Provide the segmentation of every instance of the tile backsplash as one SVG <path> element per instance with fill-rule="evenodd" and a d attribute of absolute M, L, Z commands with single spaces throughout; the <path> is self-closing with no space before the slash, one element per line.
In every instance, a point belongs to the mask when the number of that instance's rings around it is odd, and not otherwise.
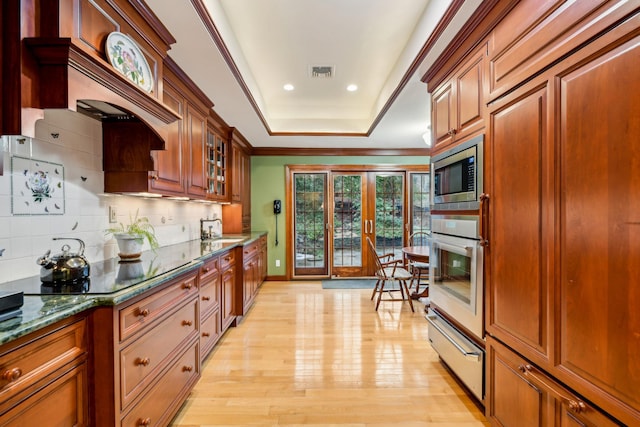
<path fill-rule="evenodd" d="M 82 239 L 86 244 L 85 255 L 90 263 L 117 257 L 117 245 L 112 236 L 105 235 L 104 230 L 117 224 L 109 223 L 109 206 L 115 207 L 117 222 L 129 223 L 129 215 L 147 216 L 155 229 L 160 245 L 165 246 L 199 238 L 199 218 L 221 218 L 221 205 L 215 204 L 159 199 L 149 199 L 104 193 L 104 183 L 102 167 L 102 134 L 101 123 L 81 114 L 65 110 L 46 110 L 44 118 L 36 124 L 35 138 L 4 136 L 0 148 L 3 152 L 3 173 L 0 177 L 0 283 L 37 275 L 40 269 L 35 260 L 51 248 L 52 254 L 59 253 L 63 242 L 52 241 L 52 237 L 72 237 Z M 12 155 L 64 165 L 65 210 L 63 215 L 12 215 L 11 170 L 11 159 Z M 71 243 L 72 251 L 77 248 Z"/>

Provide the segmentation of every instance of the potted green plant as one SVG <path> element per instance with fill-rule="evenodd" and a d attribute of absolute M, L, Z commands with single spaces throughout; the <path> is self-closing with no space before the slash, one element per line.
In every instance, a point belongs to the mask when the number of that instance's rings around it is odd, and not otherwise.
<path fill-rule="evenodd" d="M 129 224 L 119 223 L 119 226 L 108 228 L 105 232 L 107 235 L 112 234 L 118 243 L 119 251 L 119 257 L 123 260 L 137 260 L 141 255 L 142 249 L 145 239 L 153 250 L 157 249 L 159 245 L 155 234 L 155 230 L 147 217 L 140 217 L 137 209 L 135 216 L 130 218 Z"/>

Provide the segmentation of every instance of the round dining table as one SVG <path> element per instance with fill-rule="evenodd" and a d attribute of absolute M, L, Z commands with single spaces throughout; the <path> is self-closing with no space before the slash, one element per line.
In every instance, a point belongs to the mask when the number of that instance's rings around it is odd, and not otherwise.
<path fill-rule="evenodd" d="M 409 246 L 407 247 L 403 247 L 402 250 L 403 258 L 407 261 L 421 262 L 428 263 L 429 261 L 429 246 Z M 422 297 L 428 297 L 429 293 L 428 285 L 421 293 L 413 292 L 411 296 L 412 299 L 418 299 Z"/>

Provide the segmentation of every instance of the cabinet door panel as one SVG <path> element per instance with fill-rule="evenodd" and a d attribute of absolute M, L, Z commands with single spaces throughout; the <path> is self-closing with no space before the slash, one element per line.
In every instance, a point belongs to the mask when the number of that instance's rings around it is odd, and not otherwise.
<path fill-rule="evenodd" d="M 482 120 L 482 104 L 483 98 L 482 87 L 484 56 L 486 52 L 483 49 L 477 57 L 472 60 L 468 68 L 463 71 L 457 79 L 457 100 L 458 102 L 457 129 L 462 129 Z"/>
<path fill-rule="evenodd" d="M 532 351 L 546 359 L 549 355 L 549 282 L 546 271 L 543 212 L 543 179 L 546 160 L 547 96 L 547 86 L 520 96 L 491 114 L 490 156 L 488 175 L 490 186 L 490 202 L 488 264 L 489 302 L 487 330 L 522 351 Z"/>
<path fill-rule="evenodd" d="M 183 162 L 184 154 L 183 149 L 184 147 L 183 120 L 178 120 L 166 126 L 168 130 L 168 136 L 165 142 L 165 150 L 161 150 L 153 151 L 156 173 L 155 179 L 151 180 L 151 187 L 156 190 L 181 194 L 185 191 Z M 163 102 L 177 113 L 183 116 L 184 112 L 184 100 L 180 94 L 165 81 L 163 92 Z"/>
<path fill-rule="evenodd" d="M 433 94 L 432 108 L 433 108 L 432 118 L 433 122 L 433 133 L 435 136 L 434 147 L 436 148 L 447 145 L 452 139 L 450 132 L 453 128 L 452 91 L 451 81 L 447 85 Z"/>
<path fill-rule="evenodd" d="M 560 136 L 560 263 L 561 267 L 559 301 L 562 316 L 559 320 L 560 363 L 563 368 L 630 405 L 640 419 L 640 309 L 640 172 L 640 96 L 640 77 L 637 71 L 640 67 L 640 36 L 559 77 L 561 131 Z"/>
<path fill-rule="evenodd" d="M 187 183 L 187 192 L 192 195 L 205 197 L 207 190 L 207 181 L 205 172 L 206 140 L 207 121 L 205 116 L 201 112 L 194 108 L 187 106 L 187 119 L 186 123 L 187 129 L 189 175 Z"/>

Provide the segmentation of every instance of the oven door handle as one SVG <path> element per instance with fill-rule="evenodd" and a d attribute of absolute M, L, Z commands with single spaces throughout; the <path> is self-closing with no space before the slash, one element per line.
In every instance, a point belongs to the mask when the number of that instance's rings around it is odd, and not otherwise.
<path fill-rule="evenodd" d="M 446 338 L 464 357 L 465 359 L 470 360 L 476 362 L 480 361 L 481 355 L 476 352 L 470 352 L 465 349 L 453 338 L 441 327 L 437 323 L 437 315 L 430 314 L 425 316 L 428 322 Z"/>
<path fill-rule="evenodd" d="M 434 249 L 441 248 L 446 250 L 450 252 L 456 253 L 462 255 L 468 256 L 469 254 L 474 248 L 473 246 L 463 246 L 454 244 L 439 242 L 441 241 L 433 241 Z"/>

